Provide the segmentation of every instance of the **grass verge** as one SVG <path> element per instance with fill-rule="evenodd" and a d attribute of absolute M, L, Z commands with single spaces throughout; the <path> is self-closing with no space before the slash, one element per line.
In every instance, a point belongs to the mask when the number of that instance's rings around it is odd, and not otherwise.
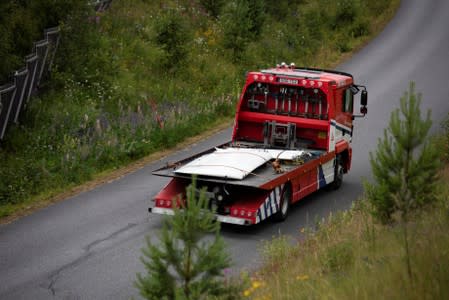
<path fill-rule="evenodd" d="M 300 241 L 294 247 L 282 236 L 266 243 L 263 249 L 264 267 L 253 276 L 248 287 L 243 293 L 244 297 L 252 299 L 447 299 L 449 295 L 448 279 L 449 275 L 449 236 L 447 230 L 449 223 L 449 188 L 446 184 L 449 180 L 449 166 L 440 172 L 442 179 L 438 196 L 438 202 L 414 213 L 406 225 L 409 232 L 409 239 L 412 277 L 408 276 L 402 225 L 381 225 L 372 218 L 369 209 L 363 201 L 356 202 L 351 210 L 332 215 L 325 221 L 319 224 L 316 229 L 299 229 Z"/>
<path fill-rule="evenodd" d="M 23 202 L 18 204 L 11 204 L 0 206 L 0 220 L 0 224 L 7 224 L 19 218 L 30 214 L 37 210 L 48 206 L 74 196 L 80 193 L 91 190 L 100 185 L 112 182 L 119 179 L 128 174 L 136 171 L 144 167 L 150 163 L 159 160 L 185 148 L 191 145 L 207 138 L 231 126 L 232 122 L 228 119 L 218 119 L 215 126 L 201 134 L 190 137 L 179 143 L 174 147 L 153 153 L 119 168 L 109 169 L 94 175 L 93 179 L 80 185 L 75 185 L 49 191 L 30 198 Z"/>

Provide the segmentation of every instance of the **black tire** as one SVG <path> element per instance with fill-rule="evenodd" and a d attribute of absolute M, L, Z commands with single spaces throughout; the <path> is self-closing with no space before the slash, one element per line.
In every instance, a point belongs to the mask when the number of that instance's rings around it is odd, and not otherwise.
<path fill-rule="evenodd" d="M 292 199 L 292 189 L 290 184 L 286 184 L 281 194 L 280 207 L 279 211 L 274 214 L 273 216 L 273 220 L 277 222 L 281 222 L 283 221 L 287 218 Z"/>
<path fill-rule="evenodd" d="M 334 190 L 336 190 L 340 188 L 343 182 L 343 178 L 344 170 L 340 159 L 337 159 L 335 169 L 334 180 L 331 184 L 331 188 Z"/>

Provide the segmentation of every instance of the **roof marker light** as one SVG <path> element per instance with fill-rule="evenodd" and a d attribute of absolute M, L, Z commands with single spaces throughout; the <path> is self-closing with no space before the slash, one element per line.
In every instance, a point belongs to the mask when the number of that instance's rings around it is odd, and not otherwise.
<path fill-rule="evenodd" d="M 266 80 L 266 76 L 263 75 L 261 78 L 261 80 L 265 81 Z"/>
<path fill-rule="evenodd" d="M 310 81 L 310 85 L 313 86 L 314 86 L 315 82 L 314 81 Z"/>
<path fill-rule="evenodd" d="M 256 80 L 258 79 L 258 75 L 253 75 L 253 79 Z"/>
<path fill-rule="evenodd" d="M 272 81 L 274 80 L 274 77 L 273 76 L 269 76 L 269 80 Z"/>
<path fill-rule="evenodd" d="M 307 81 L 306 80 L 302 80 L 302 84 L 305 85 L 307 84 Z"/>
<path fill-rule="evenodd" d="M 321 82 L 317 82 L 318 87 L 322 87 L 323 83 Z"/>

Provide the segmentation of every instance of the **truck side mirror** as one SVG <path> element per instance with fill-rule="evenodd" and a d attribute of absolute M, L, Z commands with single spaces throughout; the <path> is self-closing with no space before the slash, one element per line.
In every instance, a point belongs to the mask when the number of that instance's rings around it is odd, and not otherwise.
<path fill-rule="evenodd" d="M 367 113 L 368 109 L 367 111 L 368 94 L 365 86 L 361 85 L 353 85 L 353 88 L 350 89 L 356 93 L 361 90 L 360 105 L 360 111 L 361 115 L 353 115 L 353 120 L 357 117 L 364 117 Z"/>
<path fill-rule="evenodd" d="M 367 113 L 367 107 L 366 106 L 362 106 L 360 109 L 360 113 L 364 115 L 368 114 Z"/>
<path fill-rule="evenodd" d="M 368 97 L 367 93 L 368 94 L 366 90 L 362 90 L 361 93 L 361 101 L 360 99 L 361 106 L 367 106 Z"/>

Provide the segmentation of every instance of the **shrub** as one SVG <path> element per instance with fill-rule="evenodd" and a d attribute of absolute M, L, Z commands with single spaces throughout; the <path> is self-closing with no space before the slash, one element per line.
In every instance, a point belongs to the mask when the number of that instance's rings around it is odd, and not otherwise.
<path fill-rule="evenodd" d="M 446 163 L 449 162 L 449 114 L 444 121 L 442 123 L 442 127 L 444 131 L 444 133 L 441 140 L 441 144 L 442 156 L 446 162 Z"/>
<path fill-rule="evenodd" d="M 168 8 L 161 13 L 158 17 L 155 27 L 156 36 L 155 37 L 155 42 L 162 47 L 162 49 L 166 52 L 167 58 L 167 66 L 174 68 L 185 60 L 188 54 L 187 47 L 188 42 L 191 40 L 187 25 L 179 11 L 173 8 Z"/>
<path fill-rule="evenodd" d="M 369 24 L 367 20 L 357 19 L 353 24 L 351 27 L 350 32 L 353 37 L 360 37 L 368 35 L 370 32 Z"/>
<path fill-rule="evenodd" d="M 217 18 L 219 15 L 223 6 L 224 6 L 225 2 L 224 0 L 199 0 L 200 3 L 212 17 Z"/>
<path fill-rule="evenodd" d="M 336 26 L 340 26 L 354 22 L 360 12 L 359 9 L 358 1 L 352 0 L 341 0 L 337 2 L 337 11 L 335 17 L 335 22 Z"/>
<path fill-rule="evenodd" d="M 249 42 L 258 38 L 262 31 L 262 27 L 264 22 L 265 10 L 263 2 L 250 0 L 234 0 L 227 5 L 222 17 L 221 22 L 223 33 L 223 46 L 227 49 L 231 50 L 232 54 L 232 58 L 235 62 L 241 60 Z"/>
<path fill-rule="evenodd" d="M 340 242 L 325 249 L 325 251 L 321 254 L 320 259 L 321 264 L 324 272 L 341 272 L 345 270 L 350 267 L 353 263 L 354 259 L 353 249 L 353 245 L 349 242 Z"/>

